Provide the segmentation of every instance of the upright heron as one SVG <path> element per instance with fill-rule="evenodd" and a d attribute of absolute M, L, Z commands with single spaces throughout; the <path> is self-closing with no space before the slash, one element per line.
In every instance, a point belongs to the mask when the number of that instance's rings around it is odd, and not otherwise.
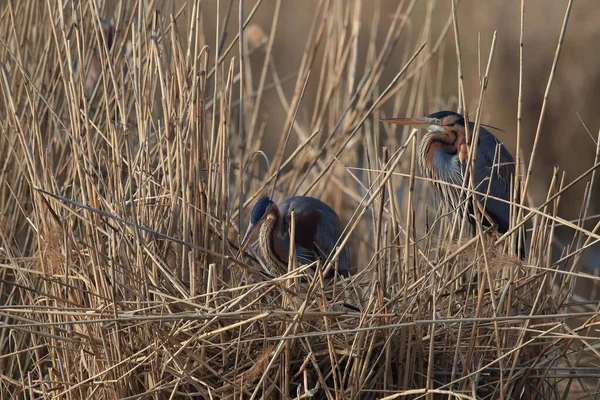
<path fill-rule="evenodd" d="M 386 119 L 382 121 L 394 124 L 426 127 L 427 131 L 418 147 L 418 163 L 424 176 L 433 180 L 434 188 L 443 205 L 452 209 L 462 210 L 460 195 L 469 152 L 465 134 L 465 121 L 462 115 L 451 111 L 440 111 L 421 118 L 396 118 Z M 483 226 L 496 225 L 499 233 L 508 232 L 510 220 L 510 200 L 515 171 L 514 159 L 503 143 L 483 127 L 480 126 L 474 164 L 471 171 L 475 187 L 476 197 L 483 207 L 484 213 Z M 468 201 L 470 222 L 475 225 L 472 215 L 472 202 Z M 473 123 L 469 123 L 469 131 L 473 132 L 475 127 Z M 523 247 L 519 255 L 524 256 Z M 486 192 L 491 197 L 485 196 Z"/>

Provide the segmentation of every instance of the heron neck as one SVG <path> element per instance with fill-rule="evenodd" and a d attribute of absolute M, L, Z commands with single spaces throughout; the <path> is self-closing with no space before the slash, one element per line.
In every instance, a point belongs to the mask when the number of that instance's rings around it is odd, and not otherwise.
<path fill-rule="evenodd" d="M 289 251 L 289 245 L 283 237 L 281 233 L 284 229 L 282 218 L 278 209 L 274 208 L 267 216 L 266 219 L 261 228 L 260 239 L 259 241 L 262 258 L 272 267 L 287 270 L 287 262 Z"/>
<path fill-rule="evenodd" d="M 464 136 L 461 132 L 452 131 L 444 133 L 440 132 L 427 133 L 421 141 L 419 145 L 419 165 L 424 175 L 433 179 L 442 179 L 457 184 L 461 183 L 460 157 L 462 153 L 464 145 Z"/>

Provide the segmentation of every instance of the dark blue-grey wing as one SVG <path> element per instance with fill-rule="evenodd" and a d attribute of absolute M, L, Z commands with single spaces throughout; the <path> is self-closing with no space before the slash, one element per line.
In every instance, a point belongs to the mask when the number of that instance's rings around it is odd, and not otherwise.
<path fill-rule="evenodd" d="M 489 187 L 489 195 L 501 199 L 508 201 L 510 197 L 511 182 L 514 178 L 515 165 L 513 157 L 504 145 L 492 134 L 484 128 L 480 128 L 479 141 L 477 152 L 477 157 L 475 162 L 474 179 L 477 191 L 483 193 L 488 193 Z M 509 227 L 510 213 L 510 206 L 508 203 L 489 198 L 485 202 L 485 210 L 498 226 L 499 232 L 503 233 L 507 231 Z M 484 201 L 483 197 L 479 195 L 480 201 Z M 497 152 L 499 156 L 495 156 Z"/>
<path fill-rule="evenodd" d="M 334 250 L 342 231 L 341 221 L 335 211 L 326 204 L 315 198 L 304 196 L 296 196 L 284 200 L 279 206 L 282 216 L 286 216 L 288 221 L 290 212 L 294 210 L 296 230 L 295 234 L 296 252 L 298 260 L 303 263 L 313 262 L 318 259 L 325 260 Z M 340 275 L 348 276 L 349 260 L 349 248 L 345 246 L 338 259 Z"/>
<path fill-rule="evenodd" d="M 343 230 L 343 226 L 341 221 L 337 214 L 332 210 L 328 211 L 322 211 L 322 221 L 328 221 L 322 224 L 322 228 L 317 232 L 315 242 L 319 249 L 323 254 L 323 256 L 328 257 L 331 253 L 335 252 L 335 248 L 340 245 L 339 240 Z M 350 251 L 348 246 L 344 246 L 338 258 L 338 271 L 341 275 L 346 277 L 349 276 Z"/>

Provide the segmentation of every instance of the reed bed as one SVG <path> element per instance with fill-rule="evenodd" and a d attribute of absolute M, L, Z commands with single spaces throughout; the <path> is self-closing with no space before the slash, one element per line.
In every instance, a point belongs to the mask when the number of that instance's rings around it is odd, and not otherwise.
<path fill-rule="evenodd" d="M 598 231 L 583 228 L 598 160 L 585 174 L 571 181 L 557 168 L 543 204 L 533 205 L 527 197 L 514 199 L 514 226 L 529 229 L 525 261 L 511 255 L 520 230 L 503 237 L 481 230 L 475 235 L 460 216 L 439 207 L 415 166 L 416 131 L 393 129 L 378 122 L 381 115 L 422 115 L 440 101 L 445 41 L 461 41 L 455 12 L 433 27 L 434 8 L 419 9 L 414 1 L 400 2 L 392 18 L 375 10 L 370 21 L 363 20 L 365 1 L 317 1 L 308 35 L 288 39 L 306 41 L 301 63 L 291 76 L 280 75 L 273 48 L 285 2 L 217 3 L 217 15 L 208 14 L 206 3 L 99 3 L 6 1 L 0 9 L 1 158 L 0 185 L 0 393 L 2 398 L 380 398 L 535 399 L 598 398 L 600 391 L 600 357 L 597 334 L 598 304 L 576 296 L 576 282 L 599 279 L 579 270 L 582 253 L 600 239 Z M 309 194 L 330 204 L 347 224 L 341 244 L 353 248 L 352 277 L 330 281 L 297 265 L 284 276 L 269 274 L 250 253 L 239 256 L 237 247 L 255 199 L 268 193 L 277 201 L 293 194 Z M 566 221 L 556 214 L 561 195 L 579 181 L 589 182 L 578 222 Z M 573 230 L 573 242 L 559 248 L 552 238 L 558 224 Z M 270 27 L 254 24 L 255 12 L 265 7 L 274 9 Z M 489 68 L 482 80 L 476 116 L 484 104 Z M 269 123 L 269 114 L 285 115 L 283 126 L 275 130 Z M 217 19 L 215 34 L 205 33 L 202 21 Z M 389 79 L 390 58 L 402 61 Z M 530 174 L 516 182 L 526 190 Z M 520 152 L 520 173 L 528 170 Z M 383 24 L 387 35 L 377 37 Z"/>

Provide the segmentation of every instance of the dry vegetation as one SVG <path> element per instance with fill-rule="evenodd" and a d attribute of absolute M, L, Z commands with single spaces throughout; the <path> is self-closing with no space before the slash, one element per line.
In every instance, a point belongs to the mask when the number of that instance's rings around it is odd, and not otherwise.
<path fill-rule="evenodd" d="M 0 6 L 0 163 L 0 398 L 379 398 L 598 398 L 600 391 L 600 349 L 597 338 L 598 308 L 573 292 L 577 279 L 597 283 L 597 277 L 577 271 L 584 250 L 600 239 L 597 229 L 583 229 L 592 190 L 584 191 L 579 221 L 568 222 L 556 215 L 562 195 L 576 182 L 593 182 L 598 161 L 582 176 L 568 181 L 557 169 L 543 203 L 516 205 L 514 222 L 530 228 L 528 258 L 522 262 L 506 252 L 516 235 L 472 234 L 457 215 L 445 215 L 432 204 L 428 185 L 414 168 L 416 132 L 395 130 L 377 123 L 381 115 L 420 115 L 432 109 L 441 93 L 441 69 L 455 54 L 443 54 L 444 43 L 457 41 L 452 14 L 434 15 L 434 7 L 416 12 L 415 1 L 400 2 L 393 17 L 372 11 L 370 21 L 363 20 L 364 2 L 343 0 L 314 2 L 312 24 L 307 35 L 287 39 L 305 43 L 301 61 L 292 75 L 281 75 L 271 51 L 279 30 L 281 1 L 247 3 L 243 11 L 246 29 L 241 37 L 237 3 L 218 2 L 218 19 L 194 1 L 175 7 L 134 3 L 98 6 L 93 1 L 73 8 L 69 3 L 10 0 Z M 348 224 L 344 236 L 353 250 L 353 277 L 326 282 L 319 275 L 307 279 L 304 267 L 276 277 L 268 276 L 251 256 L 237 257 L 237 244 L 255 198 L 271 191 L 276 202 L 293 194 L 309 194 L 328 202 Z M 567 226 L 573 238 L 556 262 L 551 256 L 555 226 Z M 251 20 L 259 8 L 273 8 L 273 21 L 262 29 Z M 268 122 L 271 112 L 285 116 L 282 130 L 274 130 Z M 261 99 L 264 93 L 277 94 L 278 107 L 267 110 Z M 217 21 L 215 36 L 203 31 L 203 20 Z M 385 79 L 391 57 L 404 66 Z M 485 108 L 484 84 L 477 104 Z M 444 23 L 432 30 L 432 17 Z M 268 149 L 269 166 L 265 164 L 262 149 Z M 113 18 L 114 32 L 103 20 Z M 386 37 L 376 34 L 385 25 Z"/>

